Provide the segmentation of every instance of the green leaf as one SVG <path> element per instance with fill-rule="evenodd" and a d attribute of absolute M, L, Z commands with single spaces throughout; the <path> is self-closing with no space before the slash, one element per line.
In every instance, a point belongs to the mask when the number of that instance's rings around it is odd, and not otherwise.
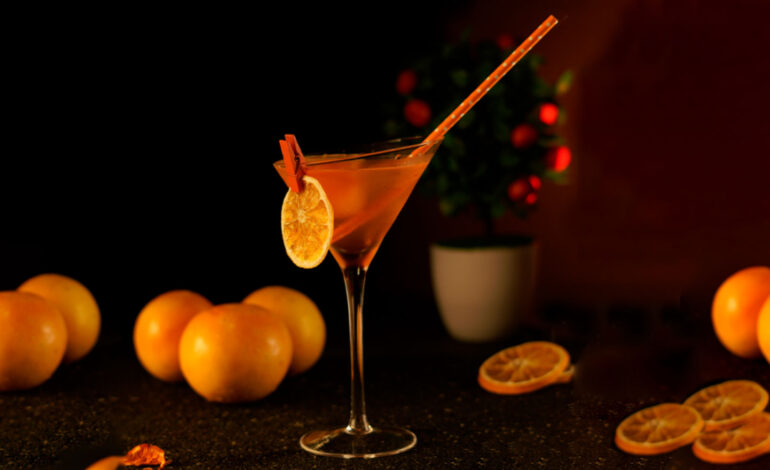
<path fill-rule="evenodd" d="M 534 96 L 540 100 L 549 100 L 552 94 L 552 87 L 546 81 L 541 79 L 537 79 L 534 84 L 532 92 Z"/>
<path fill-rule="evenodd" d="M 548 168 L 545 172 L 545 177 L 550 180 L 558 184 L 567 184 L 569 181 L 569 169 L 566 169 L 560 172 L 555 171 Z"/>
<path fill-rule="evenodd" d="M 567 113 L 565 109 L 565 108 L 560 106 L 559 109 L 558 123 L 561 124 L 565 123 L 567 119 Z"/>
<path fill-rule="evenodd" d="M 447 199 L 443 198 L 439 200 L 439 208 L 441 212 L 444 216 L 453 216 L 455 211 L 454 205 Z"/>
<path fill-rule="evenodd" d="M 456 139 L 453 134 L 450 133 L 445 135 L 442 144 L 439 148 L 438 155 L 442 156 L 446 153 L 448 153 L 456 147 L 457 143 Z"/>
<path fill-rule="evenodd" d="M 500 218 L 505 214 L 506 210 L 506 203 L 500 200 L 496 200 L 491 204 L 489 214 L 494 218 Z"/>
<path fill-rule="evenodd" d="M 458 128 L 462 129 L 466 129 L 473 125 L 476 118 L 477 112 L 475 109 L 470 109 L 457 123 Z"/>
<path fill-rule="evenodd" d="M 438 174 L 436 181 L 436 189 L 439 194 L 445 194 L 450 187 L 449 179 L 447 174 Z"/>
<path fill-rule="evenodd" d="M 459 162 L 458 155 L 454 153 L 450 153 L 448 156 L 447 161 L 447 167 L 449 171 L 453 172 L 457 172 L 461 171 Z"/>
<path fill-rule="evenodd" d="M 390 138 L 397 136 L 401 134 L 401 130 L 402 128 L 399 123 L 392 119 L 388 119 L 384 124 L 384 132 L 386 136 Z"/>
<path fill-rule="evenodd" d="M 450 195 L 444 198 L 446 210 L 450 210 L 454 214 L 461 212 L 468 204 L 469 200 L 467 193 L 459 192 L 455 192 Z"/>
<path fill-rule="evenodd" d="M 535 54 L 530 54 L 527 61 L 530 69 L 534 71 L 537 71 L 542 64 L 543 60 L 542 56 Z"/>
<path fill-rule="evenodd" d="M 500 142 L 510 142 L 511 127 L 500 121 L 494 121 L 493 126 L 494 138 Z"/>
<path fill-rule="evenodd" d="M 548 148 L 564 144 L 564 139 L 560 136 L 555 134 L 551 134 L 541 133 L 538 138 L 537 143 L 540 147 Z"/>
<path fill-rule="evenodd" d="M 517 165 L 520 160 L 518 156 L 517 156 L 515 152 L 508 150 L 510 151 L 505 151 L 501 152 L 500 159 L 501 165 L 505 168 L 513 168 Z"/>
<path fill-rule="evenodd" d="M 469 76 L 467 71 L 463 69 L 455 69 L 450 72 L 450 77 L 453 84 L 460 88 L 465 88 L 468 83 L 468 78 Z"/>
<path fill-rule="evenodd" d="M 573 74 L 571 70 L 567 70 L 558 78 L 555 87 L 555 92 L 557 95 L 561 95 L 565 93 L 570 89 L 573 79 Z"/>

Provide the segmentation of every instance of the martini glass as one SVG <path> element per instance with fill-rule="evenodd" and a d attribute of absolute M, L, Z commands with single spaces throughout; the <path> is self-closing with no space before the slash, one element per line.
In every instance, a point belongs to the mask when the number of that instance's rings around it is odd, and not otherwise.
<path fill-rule="evenodd" d="M 396 454 L 412 448 L 416 443 L 416 435 L 407 429 L 395 427 L 374 427 L 369 424 L 365 408 L 363 364 L 363 328 L 362 319 L 364 287 L 368 268 L 382 241 L 441 142 L 442 136 L 434 139 L 400 139 L 372 145 L 353 153 L 306 156 L 306 173 L 319 181 L 332 205 L 334 214 L 334 231 L 331 244 L 331 251 L 342 271 L 347 295 L 350 341 L 351 386 L 350 391 L 350 415 L 347 425 L 308 432 L 299 440 L 302 448 L 314 454 L 347 458 L 370 458 Z M 282 160 L 273 164 L 288 186 L 290 177 Z"/>
<path fill-rule="evenodd" d="M 311 431 L 300 438 L 301 447 L 314 454 L 350 458 L 359 457 L 370 458 L 401 453 L 416 445 L 416 436 L 407 429 L 392 427 L 374 428 L 368 422 L 365 409 L 363 367 L 363 335 L 362 316 L 364 285 L 368 268 L 382 241 L 447 132 L 483 96 L 539 41 L 556 25 L 557 20 L 551 15 L 518 47 L 424 140 L 410 139 L 396 140 L 374 145 L 360 152 L 305 157 L 303 172 L 319 181 L 333 208 L 334 222 L 331 250 L 343 273 L 348 301 L 350 340 L 351 386 L 351 410 L 347 426 Z M 289 188 L 296 186 L 297 173 L 289 174 L 283 160 L 273 164 Z M 288 146 L 284 156 L 290 164 L 293 151 Z"/>

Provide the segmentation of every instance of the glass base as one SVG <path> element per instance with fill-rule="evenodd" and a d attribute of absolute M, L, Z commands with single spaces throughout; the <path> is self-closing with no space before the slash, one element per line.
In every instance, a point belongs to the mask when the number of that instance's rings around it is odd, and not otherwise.
<path fill-rule="evenodd" d="M 347 458 L 373 458 L 397 454 L 410 449 L 415 446 L 417 439 L 414 433 L 406 429 L 393 427 L 385 428 L 371 428 L 370 432 L 362 433 L 350 432 L 346 426 L 341 428 L 312 431 L 302 436 L 300 442 L 302 449 L 317 455 Z"/>

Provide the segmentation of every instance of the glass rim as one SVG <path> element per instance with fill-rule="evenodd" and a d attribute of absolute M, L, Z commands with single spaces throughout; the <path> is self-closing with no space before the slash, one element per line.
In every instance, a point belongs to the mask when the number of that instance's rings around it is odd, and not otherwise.
<path fill-rule="evenodd" d="M 305 155 L 307 166 L 312 166 L 360 159 L 371 158 L 397 152 L 412 151 L 419 148 L 425 147 L 429 147 L 443 140 L 443 136 L 434 137 L 430 140 L 426 140 L 421 136 L 408 137 L 398 138 L 375 142 L 368 144 L 355 145 L 350 151 L 341 151 L 333 153 L 325 153 L 321 154 L 315 153 Z M 285 162 L 281 159 L 274 162 L 272 165 L 283 168 Z"/>

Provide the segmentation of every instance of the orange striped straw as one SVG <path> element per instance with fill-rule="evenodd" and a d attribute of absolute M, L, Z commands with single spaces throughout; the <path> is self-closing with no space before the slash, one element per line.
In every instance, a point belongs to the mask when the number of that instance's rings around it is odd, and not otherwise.
<path fill-rule="evenodd" d="M 547 19 L 520 45 L 507 57 L 505 61 L 482 82 L 477 89 L 470 94 L 448 117 L 426 137 L 425 142 L 444 136 L 467 112 L 472 107 L 509 71 L 559 22 L 552 14 Z"/>

